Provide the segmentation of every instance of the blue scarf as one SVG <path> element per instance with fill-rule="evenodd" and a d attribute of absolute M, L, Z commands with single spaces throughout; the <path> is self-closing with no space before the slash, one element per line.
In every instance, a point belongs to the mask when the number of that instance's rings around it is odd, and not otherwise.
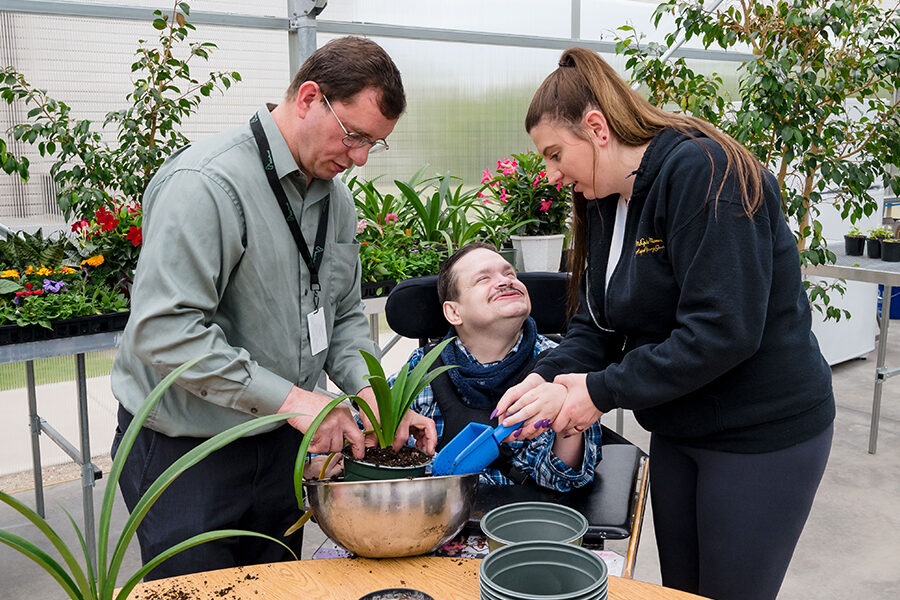
<path fill-rule="evenodd" d="M 447 373 L 457 389 L 464 404 L 472 408 L 489 408 L 495 406 L 505 391 L 518 382 L 524 368 L 533 357 L 537 333 L 535 321 L 529 316 L 524 323 L 522 336 L 517 349 L 500 361 L 487 366 L 474 361 L 461 350 L 456 342 L 447 345 L 440 355 L 444 365 L 458 365 L 458 368 L 450 369 Z M 456 335 L 455 328 L 451 328 L 444 340 Z"/>

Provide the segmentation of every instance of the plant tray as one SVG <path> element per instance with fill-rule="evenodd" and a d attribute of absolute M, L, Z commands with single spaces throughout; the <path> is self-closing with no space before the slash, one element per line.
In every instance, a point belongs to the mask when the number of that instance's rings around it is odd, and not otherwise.
<path fill-rule="evenodd" d="M 386 297 L 388 294 L 398 283 L 394 280 L 381 280 L 383 281 L 369 282 L 362 282 L 361 287 L 362 299 L 369 299 L 373 298 Z"/>
<path fill-rule="evenodd" d="M 52 329 L 48 329 L 39 325 L 20 326 L 16 325 L 0 325 L 0 345 L 5 345 L 57 339 L 92 334 L 120 331 L 124 329 L 130 313 L 124 312 L 85 316 L 51 322 Z"/>

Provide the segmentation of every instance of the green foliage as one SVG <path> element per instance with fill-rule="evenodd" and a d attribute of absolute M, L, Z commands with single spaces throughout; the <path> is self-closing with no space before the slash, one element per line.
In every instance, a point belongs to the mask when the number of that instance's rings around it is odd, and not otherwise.
<path fill-rule="evenodd" d="M 565 232 L 571 204 L 570 189 L 562 186 L 560 181 L 555 185 L 549 183 L 544 167 L 543 157 L 536 152 L 530 151 L 519 154 L 511 154 L 512 158 L 502 158 L 497 161 L 497 166 L 493 173 L 488 169 L 483 170 L 481 195 L 491 197 L 487 202 L 494 202 L 496 210 L 501 210 L 509 214 L 509 223 L 501 223 L 502 228 L 511 229 L 522 235 L 553 235 Z"/>
<path fill-rule="evenodd" d="M 898 194 L 900 181 L 890 168 L 900 166 L 900 116 L 894 94 L 900 83 L 900 21 L 896 7 L 883 9 L 877 0 L 785 0 L 733 3 L 718 12 L 707 12 L 699 1 L 669 0 L 658 5 L 653 17 L 655 26 L 666 13 L 674 16 L 676 28 L 688 38 L 700 38 L 706 48 L 715 45 L 724 49 L 748 45 L 755 57 L 741 66 L 737 91 L 729 93 L 718 75 L 705 76 L 694 72 L 683 58 L 664 63 L 660 60 L 667 47 L 675 43 L 675 33 L 665 37 L 665 44 L 643 44 L 631 27 L 620 28 L 624 35 L 617 40 L 617 53 L 624 55 L 633 80 L 645 84 L 651 103 L 706 119 L 746 146 L 779 179 L 784 213 L 795 234 L 803 265 L 835 262 L 835 254 L 828 249 L 817 217 L 825 192 L 834 192 L 833 202 L 843 218 L 855 223 L 878 208 L 868 189 L 884 184 Z M 812 306 L 830 318 L 839 318 L 843 312 L 829 306 L 831 285 L 806 283 Z"/>
<path fill-rule="evenodd" d="M 170 484 L 186 470 L 216 450 L 241 437 L 263 427 L 298 415 L 284 414 L 261 417 L 236 426 L 207 440 L 177 460 L 153 482 L 132 511 L 118 540 L 112 546 L 110 538 L 110 526 L 117 485 L 126 458 L 146 418 L 167 389 L 188 369 L 205 357 L 201 357 L 183 364 L 167 376 L 147 397 L 124 434 L 111 469 L 98 518 L 97 573 L 93 571 L 82 533 L 73 519 L 69 517 L 78 537 L 84 568 L 77 562 L 78 548 L 72 549 L 66 546 L 53 528 L 34 511 L 10 495 L 0 491 L 0 501 L 8 505 L 28 519 L 48 540 L 62 559 L 65 566 L 29 541 L 11 532 L 0 530 L 0 541 L 30 558 L 55 579 L 67 596 L 74 600 L 125 600 L 140 580 L 154 568 L 179 552 L 206 542 L 232 536 L 250 536 L 264 538 L 284 546 L 282 542 L 265 535 L 243 530 L 217 530 L 196 535 L 160 553 L 128 578 L 116 595 L 116 583 L 126 551 L 138 527 L 154 503 Z"/>
<path fill-rule="evenodd" d="M 160 32 L 156 45 L 151 46 L 141 39 L 131 69 L 134 76 L 134 90 L 125 97 L 131 104 L 126 108 L 109 112 L 99 130 L 90 120 L 76 120 L 67 104 L 49 96 L 45 90 L 37 89 L 11 66 L 0 70 L 0 97 L 8 103 L 21 102 L 28 108 L 27 121 L 11 128 L 14 140 L 37 145 L 40 156 L 54 156 L 51 174 L 59 189 L 57 202 L 67 218 L 91 219 L 98 208 L 124 204 L 139 205 L 148 182 L 165 158 L 189 141 L 179 130 L 186 118 L 195 113 L 201 101 L 215 90 L 223 91 L 242 78 L 237 72 L 213 72 L 203 79 L 196 78 L 191 72 L 192 61 L 208 59 L 216 44 L 209 42 L 187 43 L 188 34 L 196 28 L 186 20 L 190 10 L 187 2 L 176 2 L 170 12 L 155 11 L 153 26 Z M 0 168 L 27 181 L 30 164 L 26 157 L 15 157 L 8 150 L 6 142 L 0 138 Z M 115 127 L 116 143 L 110 146 L 102 141 L 101 129 Z"/>
<path fill-rule="evenodd" d="M 848 237 L 863 238 L 867 237 L 859 228 L 859 227 L 855 225 L 851 225 L 848 229 L 846 236 Z"/>
<path fill-rule="evenodd" d="M 68 241 L 63 235 L 51 235 L 44 239 L 42 230 L 38 230 L 34 235 L 22 231 L 11 234 L 4 240 L 0 240 L 0 268 L 13 268 L 17 266 L 36 265 L 60 265 L 65 257 L 66 248 L 70 245 Z"/>
<path fill-rule="evenodd" d="M 871 239 L 880 239 L 878 240 L 888 239 L 893 237 L 893 233 L 892 229 L 887 228 L 882 226 L 880 227 L 872 228 L 868 230 L 868 238 Z"/>

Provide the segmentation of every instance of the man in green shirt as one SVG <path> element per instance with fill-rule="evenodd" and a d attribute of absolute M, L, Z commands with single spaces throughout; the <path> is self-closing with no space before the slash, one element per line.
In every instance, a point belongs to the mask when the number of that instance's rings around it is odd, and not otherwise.
<path fill-rule="evenodd" d="M 170 546 L 203 531 L 236 527 L 279 537 L 298 516 L 292 481 L 293 462 L 303 433 L 330 398 L 312 391 L 323 369 L 343 391 L 373 398 L 359 350 L 378 351 L 370 339 L 360 296 L 360 266 L 355 238 L 356 214 L 350 191 L 335 176 L 353 165 L 365 165 L 369 153 L 387 148 L 386 140 L 406 106 L 400 73 L 386 52 L 372 41 L 352 37 L 333 40 L 315 52 L 300 68 L 280 105 L 263 108 L 246 124 L 193 143 L 170 156 L 149 184 L 143 199 L 143 246 L 132 291 L 132 310 L 113 369 L 112 389 L 120 405 L 114 452 L 127 425 L 149 391 L 179 364 L 202 355 L 210 355 L 179 378 L 150 414 L 126 462 L 120 487 L 130 511 L 154 478 L 193 446 L 225 429 L 258 416 L 282 412 L 303 413 L 282 426 L 236 441 L 189 470 L 162 495 L 137 531 L 144 563 Z M 291 558 L 279 545 L 255 538 L 231 538 L 182 552 L 153 571 L 148 579 Z M 333 411 L 317 430 L 311 452 L 339 451 L 346 438 L 357 457 L 363 456 L 363 435 L 346 407 Z M 412 433 L 426 452 L 433 453 L 436 437 L 433 423 L 410 412 L 396 439 L 398 448 Z M 300 556 L 302 530 L 284 541 Z"/>

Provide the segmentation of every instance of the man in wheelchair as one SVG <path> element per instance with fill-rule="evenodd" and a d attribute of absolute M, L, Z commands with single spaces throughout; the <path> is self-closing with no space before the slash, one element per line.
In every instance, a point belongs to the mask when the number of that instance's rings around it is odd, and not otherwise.
<path fill-rule="evenodd" d="M 441 265 L 437 281 L 437 290 L 444 317 L 450 326 L 447 336 L 458 338 L 446 347 L 432 369 L 444 364 L 457 366 L 436 378 L 413 402 L 411 410 L 433 419 L 437 430 L 439 450 L 468 424 L 474 422 L 496 426 L 495 405 L 506 390 L 523 379 L 531 370 L 538 355 L 557 344 L 538 333 L 534 320 L 530 317 L 531 303 L 527 288 L 517 277 L 514 268 L 488 244 L 472 243 L 458 250 Z M 530 440 L 517 440 L 521 430 L 514 431 L 508 443 L 501 444 L 501 456 L 481 472 L 481 483 L 514 485 L 532 479 L 540 486 L 557 491 L 566 491 L 584 486 L 592 481 L 597 463 L 600 459 L 601 432 L 599 421 L 581 433 L 563 437 L 550 430 L 550 423 L 539 422 L 544 433 Z M 416 349 L 409 358 L 406 368 L 413 369 L 431 346 Z M 565 398 L 565 389 L 560 385 L 560 402 Z"/>

